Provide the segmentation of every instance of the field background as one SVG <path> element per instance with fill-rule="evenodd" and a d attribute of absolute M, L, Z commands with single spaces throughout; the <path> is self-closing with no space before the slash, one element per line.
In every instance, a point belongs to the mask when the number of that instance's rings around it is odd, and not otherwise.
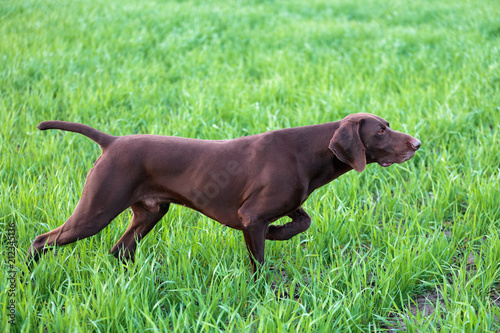
<path fill-rule="evenodd" d="M 16 325 L 8 325 L 7 235 L 1 233 L 0 328 L 3 332 L 218 332 L 362 332 L 389 331 L 500 332 L 500 3 L 495 0 L 432 0 L 188 1 L 16 1 L 0 3 L 0 225 L 4 231 L 15 222 L 17 246 L 17 268 L 26 275 L 16 283 Z M 59 131 L 38 132 L 36 126 L 40 121 L 54 119 L 82 122 L 114 135 L 147 133 L 209 139 L 228 139 L 275 129 L 334 121 L 354 112 L 370 112 L 386 118 L 394 129 L 407 132 L 423 141 L 422 149 L 407 163 L 384 168 L 372 164 L 361 174 L 352 171 L 313 193 L 304 206 L 314 220 L 311 229 L 287 242 L 267 242 L 265 273 L 254 283 L 242 235 L 188 209 L 175 206 L 138 247 L 136 262 L 125 268 L 108 253 L 126 228 L 131 212 L 125 212 L 98 235 L 46 254 L 30 273 L 22 262 L 34 237 L 58 226 L 69 217 L 78 200 L 86 174 L 101 152 L 95 143 L 81 135 Z"/>

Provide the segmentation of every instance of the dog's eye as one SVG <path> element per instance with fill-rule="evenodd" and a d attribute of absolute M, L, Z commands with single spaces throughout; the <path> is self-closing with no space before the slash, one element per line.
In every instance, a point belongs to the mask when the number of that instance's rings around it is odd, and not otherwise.
<path fill-rule="evenodd" d="M 378 131 L 380 132 L 376 133 L 379 135 L 384 135 L 386 133 L 386 129 L 384 128 Z"/>

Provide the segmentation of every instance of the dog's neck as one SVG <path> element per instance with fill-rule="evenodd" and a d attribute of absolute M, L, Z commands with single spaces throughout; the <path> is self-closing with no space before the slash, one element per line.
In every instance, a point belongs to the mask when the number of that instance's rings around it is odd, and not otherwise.
<path fill-rule="evenodd" d="M 316 189 L 325 185 L 352 169 L 352 167 L 340 161 L 328 147 L 331 139 L 334 133 L 340 126 L 340 122 L 333 122 L 323 124 L 308 126 L 305 135 L 302 135 L 301 149 L 307 154 L 309 164 L 306 169 L 308 173 L 309 182 L 308 195 L 312 193 Z"/>

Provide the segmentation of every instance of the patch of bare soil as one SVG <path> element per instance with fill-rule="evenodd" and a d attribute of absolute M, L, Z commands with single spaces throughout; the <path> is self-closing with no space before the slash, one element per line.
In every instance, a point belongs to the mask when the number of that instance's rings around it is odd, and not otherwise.
<path fill-rule="evenodd" d="M 300 296 L 298 290 L 295 290 L 293 295 L 290 295 L 288 288 L 280 288 L 278 284 L 284 284 L 282 283 L 288 284 L 290 280 L 285 270 L 283 269 L 272 268 L 273 274 L 270 287 L 275 294 L 277 298 L 287 299 L 288 298 L 292 298 L 296 301 L 299 301 Z M 309 279 L 306 278 L 306 282 L 309 283 Z"/>
<path fill-rule="evenodd" d="M 496 306 L 500 308 L 500 289 L 496 290 L 493 290 L 490 295 L 491 300 Z"/>
<path fill-rule="evenodd" d="M 438 290 L 430 291 L 420 295 L 413 299 L 413 301 L 409 308 L 409 312 L 414 316 L 418 313 L 420 313 L 422 317 L 427 318 L 431 317 L 434 313 L 439 302 L 439 307 L 444 307 L 444 302 Z M 386 327 L 389 332 L 399 332 L 403 331 L 406 332 L 406 326 L 404 318 L 397 314 L 391 314 L 389 320 L 392 327 Z M 408 320 L 410 316 L 407 315 Z"/>
<path fill-rule="evenodd" d="M 428 318 L 432 317 L 437 307 L 444 309 L 446 308 L 442 291 L 442 287 L 438 286 L 435 290 L 424 293 L 413 298 L 413 303 L 408 307 L 409 312 L 414 316 L 418 313 L 424 318 Z M 396 332 L 407 331 L 405 322 L 403 317 L 398 314 L 391 315 L 390 321 L 393 327 L 386 327 L 389 332 Z M 475 274 L 477 270 L 475 263 L 475 257 L 472 252 L 467 259 L 467 267 L 466 265 L 467 276 L 469 277 Z M 490 302 L 494 304 L 500 308 L 500 289 L 495 289 L 489 294 Z M 452 287 L 453 283 L 451 278 L 447 281 Z M 411 316 L 406 315 L 408 320 Z M 500 320 L 496 316 L 495 320 Z"/>

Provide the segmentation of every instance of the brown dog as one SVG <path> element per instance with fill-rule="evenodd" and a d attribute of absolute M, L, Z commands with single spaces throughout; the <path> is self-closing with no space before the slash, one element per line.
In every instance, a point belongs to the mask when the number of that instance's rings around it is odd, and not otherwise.
<path fill-rule="evenodd" d="M 89 172 L 79 201 L 74 212 L 62 226 L 36 237 L 29 250 L 29 258 L 38 259 L 48 246 L 68 244 L 93 235 L 105 228 L 114 218 L 128 207 L 132 208 L 133 216 L 128 229 L 110 251 L 118 258 L 133 259 L 137 241 L 143 238 L 167 212 L 171 203 L 185 205 L 229 227 L 243 231 L 245 242 L 250 255 L 253 272 L 264 260 L 265 240 L 287 240 L 309 228 L 311 219 L 301 206 L 313 191 L 352 169 L 362 172 L 367 164 L 376 162 L 383 166 L 404 162 L 411 158 L 421 145 L 420 141 L 408 135 L 391 130 L 387 121 L 371 114 L 352 114 L 340 121 L 317 125 L 278 130 L 231 140 L 215 141 L 151 135 L 112 136 L 81 124 L 58 121 L 47 121 L 39 124 L 38 129 L 59 129 L 83 134 L 99 144 L 103 152 Z M 293 220 L 283 225 L 269 225 L 283 216 L 288 216 Z"/>

